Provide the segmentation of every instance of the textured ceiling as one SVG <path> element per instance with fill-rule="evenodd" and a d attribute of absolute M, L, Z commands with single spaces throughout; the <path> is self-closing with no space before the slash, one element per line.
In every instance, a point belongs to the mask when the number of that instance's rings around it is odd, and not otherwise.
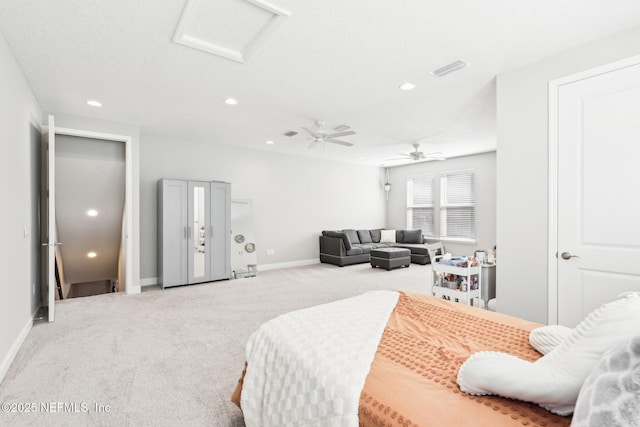
<path fill-rule="evenodd" d="M 409 0 L 398 2 L 375 0 L 274 0 L 273 4 L 291 14 L 256 49 L 244 64 L 172 42 L 187 1 L 179 0 L 44 1 L 40 0 L 0 0 L 0 25 L 43 109 L 139 124 L 144 137 L 164 135 L 246 147 L 378 165 L 400 152 L 410 152 L 412 142 L 420 142 L 422 151 L 440 151 L 449 157 L 495 149 L 495 75 L 567 49 L 640 24 L 640 2 L 636 0 L 459 0 L 455 1 Z M 300 126 L 311 126 L 314 119 L 324 120 L 329 129 L 342 124 L 350 125 L 358 134 L 342 138 L 356 145 L 348 147 L 324 143 L 312 149 Z M 458 59 L 466 60 L 471 67 L 439 79 L 428 72 Z M 226 16 L 225 7 L 230 1 L 200 0 L 208 14 Z M 398 85 L 409 80 L 418 86 L 412 91 L 399 91 Z M 105 105 L 97 110 L 86 105 L 87 99 L 98 99 Z M 236 97 L 240 103 L 232 108 L 222 102 L 228 97 Z M 249 35 L 229 34 L 229 40 L 242 41 Z M 294 129 L 301 133 L 289 139 L 282 133 Z M 196 32 L 207 35 L 206 25 L 196 24 Z M 248 25 L 226 25 L 230 32 Z M 264 145 L 267 138 L 275 141 L 275 145 Z M 229 12 L 230 20 L 239 14 Z"/>

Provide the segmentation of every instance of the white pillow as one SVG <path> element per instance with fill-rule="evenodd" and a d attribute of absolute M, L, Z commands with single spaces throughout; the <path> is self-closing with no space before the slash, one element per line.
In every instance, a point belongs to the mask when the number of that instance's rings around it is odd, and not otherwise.
<path fill-rule="evenodd" d="M 532 347 L 542 354 L 545 355 L 555 348 L 561 342 L 568 337 L 572 330 L 571 328 L 559 325 L 549 325 L 537 328 L 531 331 L 529 337 L 529 341 Z"/>
<path fill-rule="evenodd" d="M 606 351 L 637 334 L 640 323 L 640 293 L 627 292 L 619 296 L 617 300 L 605 304 L 591 313 L 556 347 L 546 355 L 532 363 L 508 354 L 495 352 L 479 352 L 474 354 L 465 361 L 458 372 L 457 382 L 463 392 L 474 395 L 482 395 L 493 394 L 533 402 L 554 413 L 561 415 L 567 415 L 573 412 L 577 397 L 584 381 Z"/>
<path fill-rule="evenodd" d="M 396 241 L 396 230 L 381 230 L 381 236 L 380 243 L 395 243 Z"/>
<path fill-rule="evenodd" d="M 571 426 L 576 427 L 621 426 L 640 426 L 640 335 L 638 335 L 607 352 L 590 374 L 585 381 L 578 396 Z"/>

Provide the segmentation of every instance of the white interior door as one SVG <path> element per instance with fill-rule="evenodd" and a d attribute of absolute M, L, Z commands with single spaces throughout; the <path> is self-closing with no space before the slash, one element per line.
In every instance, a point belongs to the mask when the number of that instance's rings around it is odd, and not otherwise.
<path fill-rule="evenodd" d="M 636 64 L 562 85 L 558 88 L 557 193 L 557 250 L 557 318 L 559 324 L 573 327 L 594 309 L 625 291 L 640 291 L 640 168 L 638 164 L 640 157 L 640 65 Z"/>
<path fill-rule="evenodd" d="M 47 271 L 46 280 L 48 300 L 48 321 L 53 323 L 55 316 L 56 283 L 55 272 L 55 258 L 56 246 L 60 244 L 57 240 L 55 213 L 55 125 L 54 118 L 51 114 L 48 118 L 47 162 L 47 177 L 46 181 L 47 197 L 47 240 L 45 244 L 47 247 Z"/>

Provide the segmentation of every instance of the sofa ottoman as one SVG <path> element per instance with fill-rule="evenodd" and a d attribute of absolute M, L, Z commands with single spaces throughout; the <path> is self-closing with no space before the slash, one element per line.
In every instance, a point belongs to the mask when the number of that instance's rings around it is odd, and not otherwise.
<path fill-rule="evenodd" d="M 372 267 L 381 267 L 389 270 L 401 267 L 409 267 L 411 263 L 411 252 L 409 249 L 390 247 L 386 248 L 380 248 L 372 249 L 370 253 L 370 263 Z"/>

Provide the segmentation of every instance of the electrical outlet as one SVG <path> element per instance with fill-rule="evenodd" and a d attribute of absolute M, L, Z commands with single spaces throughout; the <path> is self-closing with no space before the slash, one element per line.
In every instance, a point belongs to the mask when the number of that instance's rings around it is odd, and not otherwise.
<path fill-rule="evenodd" d="M 275 254 L 275 250 L 273 249 L 267 249 L 266 254 L 269 256 L 273 256 Z"/>

